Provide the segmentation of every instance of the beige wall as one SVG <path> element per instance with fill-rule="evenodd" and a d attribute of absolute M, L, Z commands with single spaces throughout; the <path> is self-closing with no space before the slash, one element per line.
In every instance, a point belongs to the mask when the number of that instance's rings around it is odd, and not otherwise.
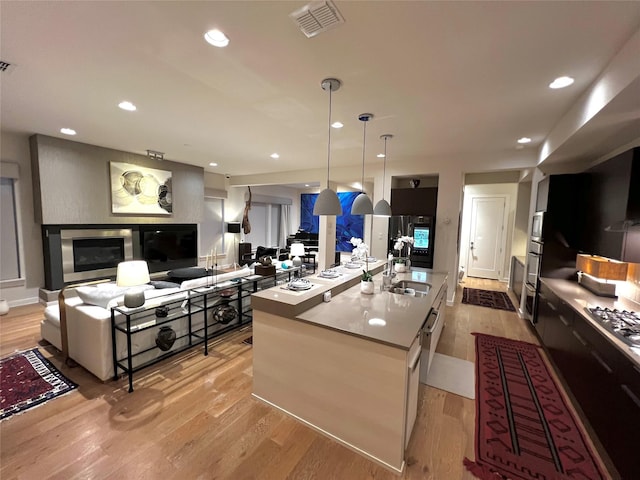
<path fill-rule="evenodd" d="M 37 190 L 35 201 L 36 219 L 47 225 L 72 224 L 174 223 L 200 223 L 203 217 L 204 173 L 203 168 L 174 162 L 153 160 L 144 155 L 135 154 L 41 135 L 31 137 L 33 159 L 32 167 L 37 174 L 34 178 L 34 184 L 39 184 L 39 195 Z M 173 214 L 165 216 L 149 216 L 113 214 L 111 210 L 111 199 L 109 169 L 109 162 L 124 162 L 151 168 L 172 171 L 172 183 Z"/>

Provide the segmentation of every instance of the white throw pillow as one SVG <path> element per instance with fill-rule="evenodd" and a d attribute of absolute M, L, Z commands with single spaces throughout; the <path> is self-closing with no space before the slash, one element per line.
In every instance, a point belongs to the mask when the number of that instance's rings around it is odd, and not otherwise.
<path fill-rule="evenodd" d="M 120 287 L 112 283 L 105 283 L 94 286 L 77 287 L 76 290 L 78 296 L 85 304 L 97 306 L 108 309 L 123 301 L 124 294 L 131 288 L 141 291 L 154 290 L 153 285 L 144 285 L 133 287 Z"/>
<path fill-rule="evenodd" d="M 103 286 L 99 288 L 92 286 L 77 287 L 76 292 L 78 296 L 85 304 L 99 306 L 106 309 L 110 301 L 125 294 L 128 288 L 129 287 L 119 287 L 112 284 L 110 288 L 108 288 Z"/>

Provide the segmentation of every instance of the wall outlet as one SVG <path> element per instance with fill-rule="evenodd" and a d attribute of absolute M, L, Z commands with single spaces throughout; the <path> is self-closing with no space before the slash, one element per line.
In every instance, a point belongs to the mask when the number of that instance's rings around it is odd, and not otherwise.
<path fill-rule="evenodd" d="M 330 302 L 331 300 L 331 291 L 328 291 L 323 294 L 323 301 L 326 302 Z"/>

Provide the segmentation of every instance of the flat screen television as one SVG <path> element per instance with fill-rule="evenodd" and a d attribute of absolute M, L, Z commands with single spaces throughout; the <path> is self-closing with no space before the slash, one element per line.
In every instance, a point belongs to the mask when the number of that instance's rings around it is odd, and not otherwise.
<path fill-rule="evenodd" d="M 430 232 L 431 226 L 427 226 L 415 225 L 414 230 L 413 236 L 414 240 L 413 248 L 416 250 L 421 250 L 425 251 L 429 249 L 430 241 Z"/>
<path fill-rule="evenodd" d="M 176 224 L 174 225 L 141 225 L 139 229 L 142 258 L 147 262 L 150 273 L 196 266 L 198 261 L 197 254 L 197 224 Z"/>

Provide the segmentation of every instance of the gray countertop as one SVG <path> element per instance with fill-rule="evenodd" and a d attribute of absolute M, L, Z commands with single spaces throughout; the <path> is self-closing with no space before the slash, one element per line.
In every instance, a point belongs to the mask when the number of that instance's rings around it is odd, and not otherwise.
<path fill-rule="evenodd" d="M 358 336 L 375 341 L 408 350 L 419 332 L 440 289 L 447 279 L 447 274 L 420 268 L 413 268 L 411 272 L 399 273 L 392 281 L 407 279 L 429 283 L 433 286 L 425 297 L 414 297 L 381 291 L 382 273 L 374 276 L 375 294 L 369 295 L 360 293 L 360 271 L 352 272 L 342 267 L 343 276 L 336 279 L 324 279 L 317 276 L 307 277 L 313 285 L 312 289 L 302 292 L 292 292 L 276 287 L 252 294 L 252 308 Z M 324 292 L 332 290 L 331 302 L 322 302 Z M 379 271 L 384 266 L 384 262 L 379 263 Z"/>
<path fill-rule="evenodd" d="M 613 298 L 597 296 L 584 288 L 576 282 L 567 280 L 547 278 L 540 278 L 541 282 L 548 286 L 558 297 L 566 302 L 578 313 L 599 331 L 606 338 L 632 361 L 636 364 L 640 366 L 640 348 L 631 347 L 621 340 L 591 316 L 586 309 L 592 307 L 599 306 L 605 308 L 634 311 L 640 311 L 640 305 L 630 300 L 623 297 Z"/>

